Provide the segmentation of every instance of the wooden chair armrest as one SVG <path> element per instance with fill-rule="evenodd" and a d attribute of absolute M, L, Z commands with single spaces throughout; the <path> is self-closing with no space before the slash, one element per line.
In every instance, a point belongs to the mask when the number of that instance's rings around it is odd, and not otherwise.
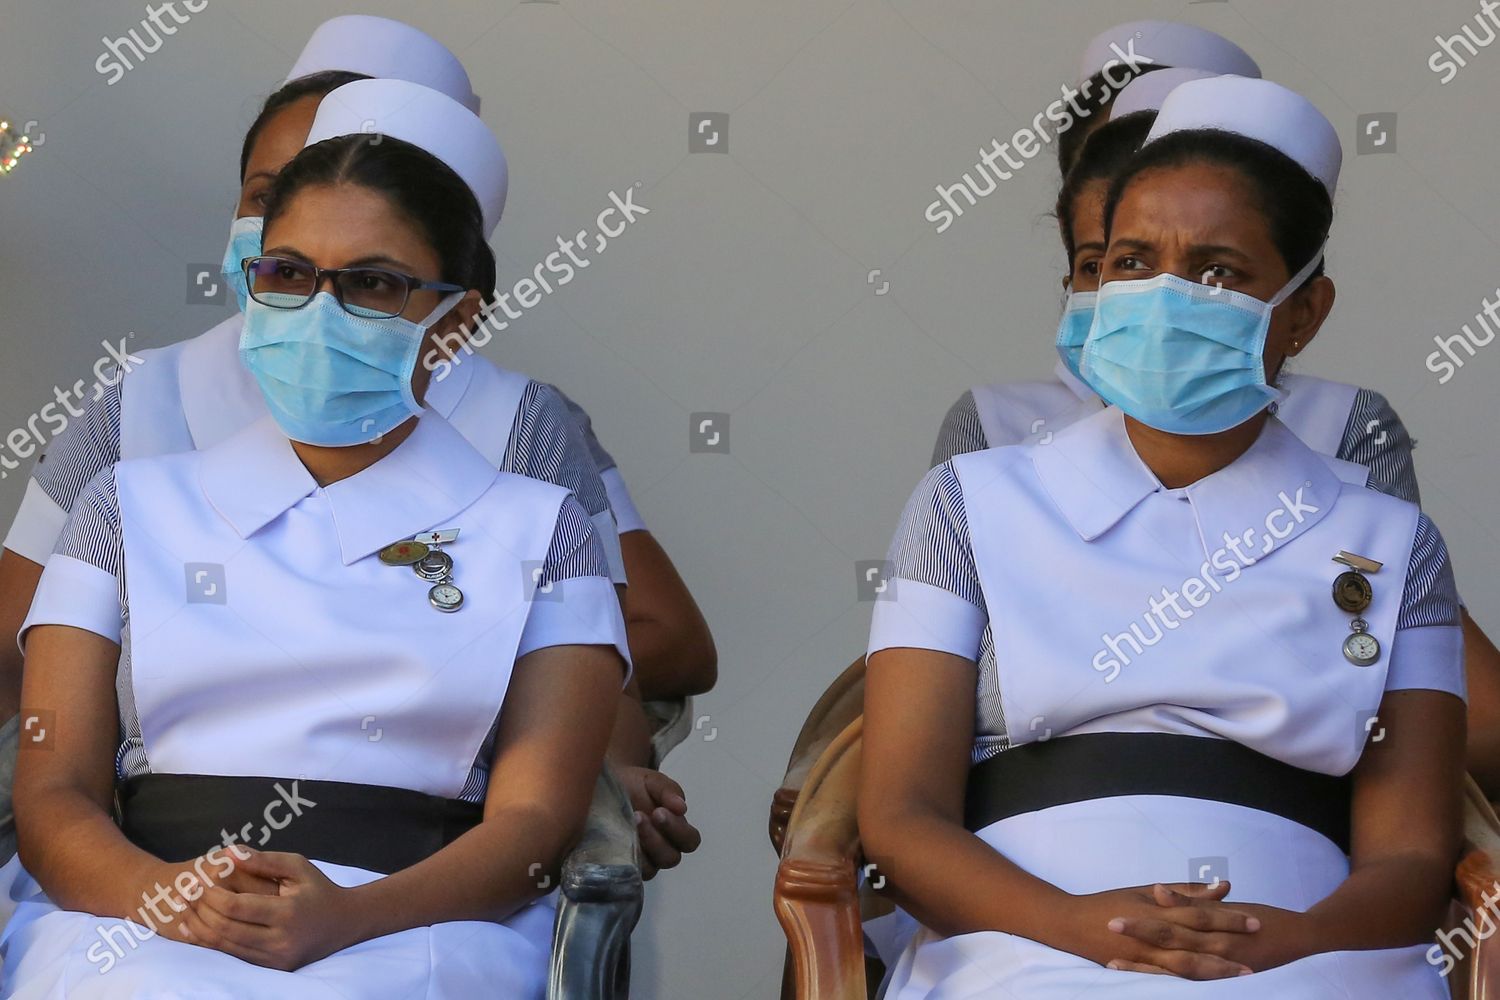
<path fill-rule="evenodd" d="M 856 871 L 859 849 L 857 803 L 863 718 L 857 718 L 832 742 L 811 772 L 788 822 L 775 887 L 775 912 L 787 937 L 797 1000 L 866 1000 L 866 984 Z"/>
<path fill-rule="evenodd" d="M 659 769 L 666 756 L 686 739 L 693 729 L 693 701 L 690 695 L 675 699 L 643 702 L 643 709 L 651 728 L 651 767 Z"/>
<path fill-rule="evenodd" d="M 833 741 L 855 719 L 862 715 L 865 665 L 862 656 L 844 670 L 825 691 L 809 713 L 794 744 L 781 787 L 774 793 L 769 822 L 769 834 L 773 846 L 780 855 L 786 822 L 809 773 Z"/>

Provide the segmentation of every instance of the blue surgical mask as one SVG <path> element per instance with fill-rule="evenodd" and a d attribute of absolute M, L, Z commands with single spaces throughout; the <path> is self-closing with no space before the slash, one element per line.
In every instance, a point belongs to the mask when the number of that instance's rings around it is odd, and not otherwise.
<path fill-rule="evenodd" d="M 1188 281 L 1170 273 L 1143 280 L 1107 282 L 1099 290 L 1094 320 L 1080 362 L 1081 376 L 1104 400 L 1142 423 L 1170 434 L 1193 435 L 1217 434 L 1243 423 L 1284 395 L 1265 381 L 1264 350 L 1273 311 L 1310 277 L 1322 257 L 1321 251 L 1268 302 L 1217 286 Z"/>
<path fill-rule="evenodd" d="M 349 315 L 330 292 L 321 292 L 300 309 L 278 309 L 250 299 L 239 344 L 241 361 L 255 378 L 278 425 L 294 441 L 337 448 L 370 442 L 389 432 L 423 409 L 413 395 L 412 378 L 427 328 L 454 307 L 464 293 L 451 294 L 420 324 L 400 318 L 372 319 Z"/>
<path fill-rule="evenodd" d="M 230 237 L 222 265 L 222 273 L 235 294 L 239 310 L 243 313 L 247 308 L 248 294 L 245 276 L 241 263 L 245 258 L 261 255 L 263 222 L 263 217 L 242 217 L 234 220 L 230 232 Z"/>
<path fill-rule="evenodd" d="M 1081 379 L 1080 368 L 1081 355 L 1092 324 L 1098 295 L 1097 291 L 1084 292 L 1072 291 L 1068 296 L 1059 324 L 1055 343 L 1059 355 L 1066 368 L 1076 377 Z"/>

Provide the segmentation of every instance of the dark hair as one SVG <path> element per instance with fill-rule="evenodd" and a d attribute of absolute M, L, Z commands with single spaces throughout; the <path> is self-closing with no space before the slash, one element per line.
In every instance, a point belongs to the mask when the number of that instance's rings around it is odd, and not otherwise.
<path fill-rule="evenodd" d="M 383 194 L 420 228 L 440 258 L 442 281 L 481 291 L 487 298 L 494 290 L 496 278 L 495 258 L 487 242 L 480 204 L 466 182 L 441 160 L 417 146 L 389 136 L 362 133 L 327 139 L 305 148 L 283 168 L 269 190 L 263 226 L 268 231 L 296 193 L 309 186 L 353 183 Z"/>
<path fill-rule="evenodd" d="M 1104 117 L 1123 88 L 1115 88 L 1105 77 L 1104 69 L 1100 69 L 1081 84 L 1076 103 L 1087 114 L 1080 118 L 1075 112 L 1072 127 L 1058 133 L 1057 149 L 1060 173 L 1066 177 L 1076 163 L 1081 150 L 1090 135 L 1101 128 Z M 1169 67 L 1159 64 L 1141 65 L 1131 77 L 1132 81 L 1150 72 Z"/>
<path fill-rule="evenodd" d="M 1155 111 L 1142 110 L 1108 122 L 1090 134 L 1073 166 L 1068 172 L 1058 196 L 1055 211 L 1071 268 L 1076 250 L 1073 233 L 1077 199 L 1085 187 L 1099 181 L 1112 182 L 1115 176 L 1125 168 L 1145 140 L 1156 117 Z"/>
<path fill-rule="evenodd" d="M 1221 130 L 1203 129 L 1172 133 L 1145 146 L 1113 180 L 1106 204 L 1105 229 L 1108 236 L 1118 204 L 1132 181 L 1149 170 L 1205 163 L 1234 170 L 1248 182 L 1253 190 L 1254 206 L 1267 219 L 1272 238 L 1290 274 L 1295 274 L 1323 249 L 1333 222 L 1333 203 L 1327 189 L 1295 160 L 1264 142 Z M 1308 280 L 1324 273 L 1321 261 Z"/>
<path fill-rule="evenodd" d="M 307 75 L 288 82 L 268 97 L 246 134 L 242 147 L 240 162 L 240 178 L 243 182 L 248 163 L 256 140 L 275 114 L 291 104 L 306 97 L 313 96 L 322 97 L 345 84 L 370 78 L 366 75 L 344 71 L 330 70 Z"/>

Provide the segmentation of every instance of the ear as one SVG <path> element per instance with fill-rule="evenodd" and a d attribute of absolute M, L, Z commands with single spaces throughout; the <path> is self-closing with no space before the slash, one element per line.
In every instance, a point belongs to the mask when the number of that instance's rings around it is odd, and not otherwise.
<path fill-rule="evenodd" d="M 1294 293 L 1278 310 L 1272 333 L 1275 344 L 1267 343 L 1268 354 L 1273 349 L 1285 357 L 1296 357 L 1314 339 L 1330 313 L 1336 299 L 1336 289 L 1332 280 L 1326 276 L 1319 276 Z"/>

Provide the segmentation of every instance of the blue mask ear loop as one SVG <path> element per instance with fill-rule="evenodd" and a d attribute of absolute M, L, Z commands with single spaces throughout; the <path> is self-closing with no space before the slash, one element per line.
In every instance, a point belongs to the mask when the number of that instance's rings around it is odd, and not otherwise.
<path fill-rule="evenodd" d="M 422 355 L 422 349 L 427 342 L 429 330 L 462 300 L 467 291 L 451 292 L 442 299 L 434 309 L 419 323 L 412 324 L 419 327 L 421 332 L 416 339 L 411 364 L 411 370 L 403 380 L 401 389 L 403 400 L 413 414 L 421 414 L 423 407 L 416 401 L 413 389 L 413 378 L 415 374 L 415 368 Z"/>
<path fill-rule="evenodd" d="M 1273 310 L 1285 302 L 1311 277 L 1325 257 L 1328 243 L 1326 237 L 1318 251 L 1288 282 L 1267 304 Z M 1285 397 L 1285 392 L 1281 390 L 1281 398 L 1271 404 L 1270 413 L 1274 416 L 1279 408 L 1279 404 Z M 1286 361 L 1284 357 L 1282 364 L 1277 370 L 1273 383 L 1279 380 Z"/>

